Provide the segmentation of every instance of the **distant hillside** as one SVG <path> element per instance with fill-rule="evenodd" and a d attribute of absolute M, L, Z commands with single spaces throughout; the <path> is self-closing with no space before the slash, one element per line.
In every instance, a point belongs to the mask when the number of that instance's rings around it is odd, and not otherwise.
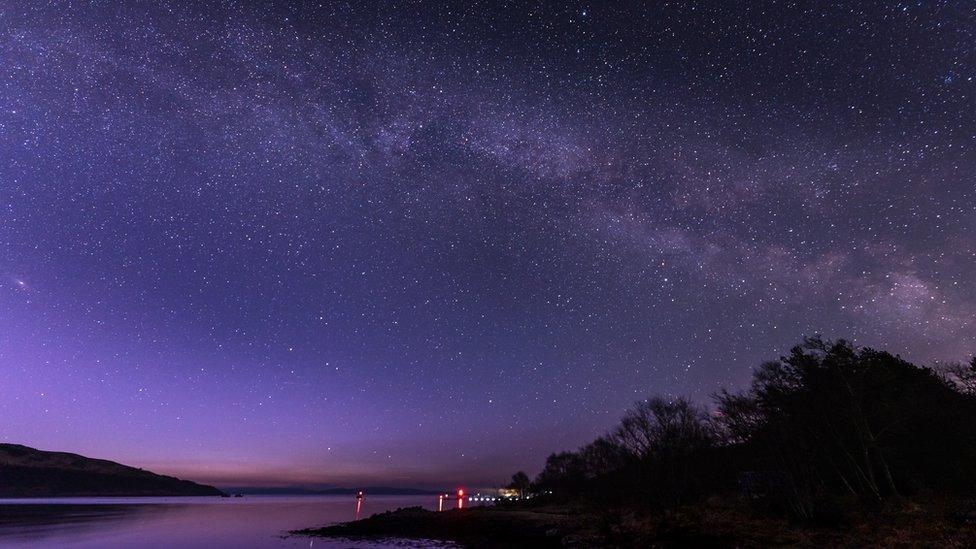
<path fill-rule="evenodd" d="M 445 491 L 438 491 L 426 489 L 396 488 L 397 487 L 367 487 L 362 489 L 366 494 L 377 495 L 434 495 L 446 493 Z M 347 495 L 357 493 L 358 489 L 342 488 L 321 489 L 316 493 L 324 495 Z"/>
<path fill-rule="evenodd" d="M 253 495 L 352 495 L 361 490 L 370 495 L 434 495 L 446 493 L 442 491 L 422 489 L 387 487 L 344 488 L 338 487 L 334 488 L 314 489 L 295 487 L 235 487 L 226 489 L 230 491 Z"/>
<path fill-rule="evenodd" d="M 105 460 L 95 459 L 69 453 L 43 451 L 17 444 L 0 444 L 0 497 L 113 496 L 197 496 L 222 495 L 221 491 L 213 487 L 154 473 Z"/>
<path fill-rule="evenodd" d="M 370 496 L 430 496 L 447 493 L 442 490 L 428 490 L 413 488 L 396 488 L 388 486 L 368 486 L 364 488 L 295 488 L 286 486 L 265 488 L 265 487 L 254 488 L 245 486 L 240 488 L 229 488 L 230 491 L 253 495 L 290 495 L 313 496 L 344 496 L 356 494 L 361 490 Z"/>

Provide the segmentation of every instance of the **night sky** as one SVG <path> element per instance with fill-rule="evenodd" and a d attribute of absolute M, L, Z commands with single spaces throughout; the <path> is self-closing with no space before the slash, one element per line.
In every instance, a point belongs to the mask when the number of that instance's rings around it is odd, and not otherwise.
<path fill-rule="evenodd" d="M 889 350 L 921 363 L 964 359 L 976 350 L 976 11 L 972 2 L 717 2 L 713 3 L 395 2 L 370 5 L 285 2 L 4 2 L 0 8 L 0 439 L 51 450 L 71 451 L 219 484 L 299 484 L 437 486 L 500 484 L 519 468 L 535 474 L 551 451 L 572 449 L 609 429 L 633 401 L 657 394 L 706 401 L 719 387 L 745 388 L 752 368 L 815 332 Z"/>

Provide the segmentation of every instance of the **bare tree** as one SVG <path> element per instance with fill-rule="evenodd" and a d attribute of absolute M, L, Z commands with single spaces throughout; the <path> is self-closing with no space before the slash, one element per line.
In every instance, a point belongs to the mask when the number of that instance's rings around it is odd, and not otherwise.
<path fill-rule="evenodd" d="M 640 401 L 624 415 L 620 423 L 611 436 L 613 440 L 633 455 L 642 459 L 657 456 L 667 456 L 688 454 L 711 446 L 714 442 L 707 414 L 699 407 L 683 398 L 668 401 L 658 396 L 644 401 Z"/>

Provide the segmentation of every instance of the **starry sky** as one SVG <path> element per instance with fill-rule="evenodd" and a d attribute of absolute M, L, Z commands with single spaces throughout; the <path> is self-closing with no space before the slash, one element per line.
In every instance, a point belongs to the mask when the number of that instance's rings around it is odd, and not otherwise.
<path fill-rule="evenodd" d="M 0 4 L 0 439 L 46 449 L 72 451 L 223 485 L 494 485 L 519 468 L 536 473 L 550 452 L 577 447 L 610 428 L 632 401 L 652 395 L 687 395 L 703 403 L 720 387 L 743 388 L 753 367 L 815 332 L 891 350 L 920 363 L 966 359 L 976 348 L 976 6 L 969 2 L 351 2 L 6 2 Z"/>

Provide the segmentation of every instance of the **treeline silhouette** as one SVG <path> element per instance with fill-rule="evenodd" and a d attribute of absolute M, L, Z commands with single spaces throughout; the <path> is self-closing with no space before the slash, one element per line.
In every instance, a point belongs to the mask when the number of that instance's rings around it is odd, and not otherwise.
<path fill-rule="evenodd" d="M 887 352 L 855 347 L 848 342 L 809 338 L 778 360 L 765 363 L 754 371 L 751 387 L 742 393 L 722 391 L 715 395 L 711 411 L 686 399 L 651 398 L 637 403 L 610 432 L 575 451 L 552 454 L 530 488 L 523 472 L 513 477 L 513 487 L 554 498 L 624 501 L 663 507 L 687 503 L 711 495 L 734 494 L 770 509 L 784 509 L 799 519 L 816 520 L 834 512 L 838 501 L 853 500 L 875 502 L 915 494 L 971 494 L 976 486 L 976 363 L 933 368 L 917 366 Z"/>

